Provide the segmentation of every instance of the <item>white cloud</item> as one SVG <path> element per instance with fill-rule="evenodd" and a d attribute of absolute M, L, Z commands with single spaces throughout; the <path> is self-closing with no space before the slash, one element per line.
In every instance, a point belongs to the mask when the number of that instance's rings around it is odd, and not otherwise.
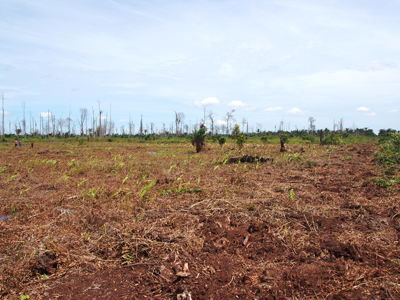
<path fill-rule="evenodd" d="M 120 119 L 119 122 L 125 123 L 129 122 L 129 119 Z"/>
<path fill-rule="evenodd" d="M 367 116 L 374 116 L 378 115 L 374 112 L 370 112 L 372 113 L 367 114 Z"/>
<path fill-rule="evenodd" d="M 210 97 L 200 101 L 195 101 L 195 105 L 198 107 L 200 107 L 212 105 L 217 105 L 221 102 L 215 97 Z"/>
<path fill-rule="evenodd" d="M 265 110 L 265 111 L 270 112 L 282 111 L 284 109 L 281 107 L 271 107 L 266 109 Z"/>
<path fill-rule="evenodd" d="M 51 113 L 47 112 L 41 112 L 40 115 L 40 117 L 44 118 L 51 117 Z"/>
<path fill-rule="evenodd" d="M 241 101 L 236 100 L 231 102 L 227 105 L 229 106 L 234 107 L 243 107 L 247 105 L 248 104 L 246 104 Z"/>
<path fill-rule="evenodd" d="M 300 109 L 295 107 L 296 108 L 293 108 L 287 111 L 286 113 L 290 115 L 301 116 L 306 115 L 310 112 L 307 111 L 304 111 Z"/>
<path fill-rule="evenodd" d="M 388 113 L 393 113 L 397 112 L 397 109 L 394 109 L 386 111 Z"/>
<path fill-rule="evenodd" d="M 357 111 L 360 112 L 366 112 L 370 110 L 370 108 L 364 107 L 361 107 L 357 108 Z"/>
<path fill-rule="evenodd" d="M 217 120 L 216 123 L 218 125 L 226 125 L 226 121 L 222 120 Z"/>
<path fill-rule="evenodd" d="M 11 113 L 7 111 L 4 111 L 4 115 L 7 116 L 7 115 L 11 115 Z M 2 113 L 3 112 L 0 113 L 1 115 Z"/>
<path fill-rule="evenodd" d="M 380 71 L 388 68 L 393 69 L 391 68 L 396 68 L 396 65 L 392 63 L 382 62 L 377 61 L 373 61 L 361 67 L 360 68 L 361 71 Z"/>

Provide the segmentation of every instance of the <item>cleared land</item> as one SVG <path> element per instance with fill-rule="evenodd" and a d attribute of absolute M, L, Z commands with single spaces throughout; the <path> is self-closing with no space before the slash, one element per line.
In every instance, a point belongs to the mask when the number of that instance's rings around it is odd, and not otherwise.
<path fill-rule="evenodd" d="M 11 145 L 1 145 L 0 171 L 0 293 L 4 299 L 20 299 L 21 295 L 29 295 L 33 299 L 186 299 L 196 299 L 400 299 L 400 214 L 398 185 L 385 179 L 372 154 L 378 148 L 372 143 L 335 146 L 305 145 L 288 145 L 292 152 L 279 153 L 279 144 L 246 144 L 242 153 L 255 156 L 272 157 L 273 161 L 246 163 L 229 163 L 226 158 L 240 154 L 228 144 L 223 150 L 214 143 L 210 152 L 197 154 L 190 144 L 156 144 L 89 142 L 79 146 L 77 142 L 53 143 L 35 143 L 35 149 L 15 148 Z"/>

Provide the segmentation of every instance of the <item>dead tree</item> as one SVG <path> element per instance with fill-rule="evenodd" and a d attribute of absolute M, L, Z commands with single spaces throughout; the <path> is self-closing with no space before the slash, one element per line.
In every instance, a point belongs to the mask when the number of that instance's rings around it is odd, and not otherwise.
<path fill-rule="evenodd" d="M 102 131 L 101 120 L 102 111 L 103 112 L 100 107 L 100 101 L 98 101 L 99 105 L 99 137 L 103 136 L 102 135 Z"/>
<path fill-rule="evenodd" d="M 180 132 L 179 127 L 180 129 L 180 125 L 183 121 L 185 117 L 184 114 L 185 113 L 173 111 L 175 112 L 175 124 L 176 132 L 176 136 L 178 136 Z"/>
<path fill-rule="evenodd" d="M 80 127 L 81 135 L 82 137 L 84 134 L 84 125 L 87 120 L 88 114 L 88 110 L 85 108 L 80 108 L 80 117 L 78 121 Z"/>
<path fill-rule="evenodd" d="M 235 112 L 235 109 L 231 109 L 233 110 L 227 111 L 225 118 L 224 116 L 224 120 L 225 120 L 227 125 L 226 126 L 226 134 L 229 134 L 230 129 L 230 125 L 232 121 L 236 121 L 235 120 L 233 116 L 233 112 Z"/>
<path fill-rule="evenodd" d="M 2 94 L 2 131 L 3 129 L 2 136 L 2 141 L 5 142 L 5 137 L 4 139 L 5 134 L 4 115 L 5 115 L 4 106 L 4 94 Z"/>
<path fill-rule="evenodd" d="M 211 135 L 213 135 L 214 131 L 214 121 L 215 115 L 211 109 L 210 111 L 208 111 L 207 117 L 210 121 L 211 131 Z"/>

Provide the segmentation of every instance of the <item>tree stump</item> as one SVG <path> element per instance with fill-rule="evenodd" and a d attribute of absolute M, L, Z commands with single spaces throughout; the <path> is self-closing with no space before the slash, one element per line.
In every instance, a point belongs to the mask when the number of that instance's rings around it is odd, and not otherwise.
<path fill-rule="evenodd" d="M 281 147 L 280 152 L 285 152 L 286 150 L 284 144 L 284 140 L 282 139 L 280 139 Z"/>

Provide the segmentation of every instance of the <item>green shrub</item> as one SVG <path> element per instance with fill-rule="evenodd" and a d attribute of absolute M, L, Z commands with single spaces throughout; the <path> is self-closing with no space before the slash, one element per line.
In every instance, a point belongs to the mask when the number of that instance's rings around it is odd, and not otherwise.
<path fill-rule="evenodd" d="M 232 131 L 232 138 L 235 140 L 237 140 L 239 137 L 241 133 L 240 128 L 241 127 L 237 124 L 236 123 Z"/>
<path fill-rule="evenodd" d="M 323 145 L 338 145 L 342 143 L 342 140 L 339 135 L 335 134 L 336 133 L 331 133 L 331 134 L 323 138 L 322 142 L 320 143 Z"/>
<path fill-rule="evenodd" d="M 264 143 L 268 143 L 268 137 L 267 136 L 263 136 L 262 138 L 261 136 L 261 141 Z"/>
<path fill-rule="evenodd" d="M 302 140 L 307 141 L 311 141 L 309 142 L 314 143 L 315 139 L 315 137 L 311 135 L 305 135 L 307 136 L 303 136 L 302 139 Z"/>
<path fill-rule="evenodd" d="M 399 153 L 400 141 L 400 133 L 398 132 L 391 132 L 389 137 L 385 139 L 382 143 L 380 151 L 375 152 L 374 154 L 378 159 L 379 163 L 385 165 L 394 165 L 392 164 L 400 163 Z"/>
<path fill-rule="evenodd" d="M 237 137 L 236 140 L 237 145 L 238 143 L 239 149 L 242 149 L 244 142 L 245 144 L 246 138 L 244 134 L 245 133 L 240 133 Z"/>
<path fill-rule="evenodd" d="M 225 143 L 226 142 L 226 138 L 224 137 L 219 137 L 218 141 L 220 146 L 221 146 L 221 149 L 222 147 Z"/>

